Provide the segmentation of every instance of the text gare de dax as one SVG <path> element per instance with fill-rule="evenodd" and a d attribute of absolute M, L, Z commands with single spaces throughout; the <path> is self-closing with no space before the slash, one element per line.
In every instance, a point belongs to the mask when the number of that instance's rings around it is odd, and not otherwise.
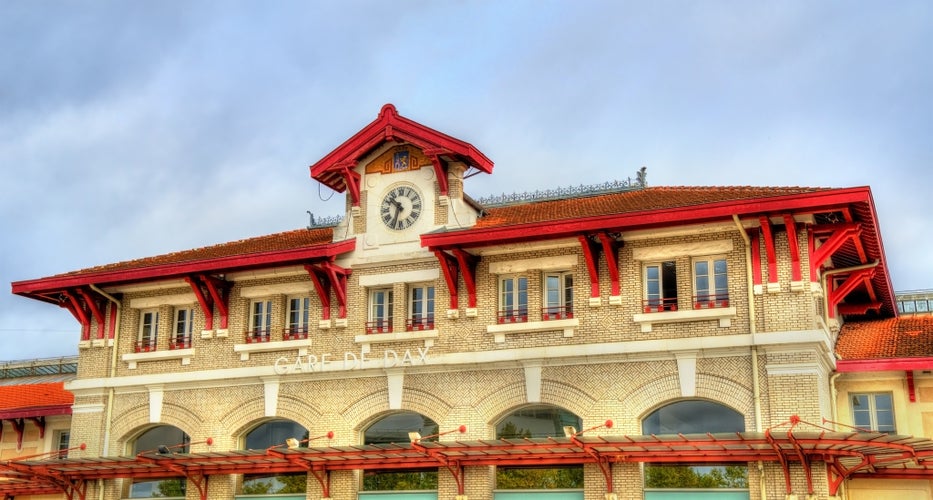
<path fill-rule="evenodd" d="M 276 360 L 273 368 L 276 374 L 282 375 L 291 373 L 318 372 L 329 370 L 350 370 L 368 368 L 377 368 L 371 364 L 381 362 L 380 368 L 388 368 L 407 365 L 411 366 L 416 364 L 427 364 L 429 347 L 417 347 L 415 357 L 408 348 L 400 355 L 396 350 L 385 350 L 381 358 L 367 358 L 368 354 L 361 350 L 359 354 L 352 352 L 345 352 L 342 360 L 336 358 L 330 353 L 324 353 L 319 356 L 312 354 L 305 356 L 297 356 L 293 361 L 286 357 L 281 357 Z M 368 362 L 371 366 L 366 366 Z"/>

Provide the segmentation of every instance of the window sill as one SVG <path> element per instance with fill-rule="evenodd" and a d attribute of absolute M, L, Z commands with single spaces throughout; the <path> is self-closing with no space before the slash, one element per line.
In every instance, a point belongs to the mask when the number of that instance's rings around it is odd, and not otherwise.
<path fill-rule="evenodd" d="M 438 329 L 414 331 L 357 335 L 354 340 L 356 344 L 360 344 L 363 353 L 370 353 L 370 344 L 376 343 L 401 342 L 416 340 L 423 340 L 425 348 L 433 347 L 434 341 L 439 336 Z"/>
<path fill-rule="evenodd" d="M 299 340 L 273 341 L 268 342 L 250 343 L 238 344 L 234 345 L 234 351 L 240 354 L 240 361 L 248 361 L 251 353 L 282 351 L 293 349 L 297 349 L 299 356 L 306 356 L 311 343 L 310 339 L 301 339 Z"/>
<path fill-rule="evenodd" d="M 507 334 L 542 332 L 561 330 L 563 331 L 563 337 L 573 337 L 575 328 L 579 327 L 579 319 L 575 318 L 571 319 L 542 321 L 536 321 L 490 325 L 486 327 L 487 333 L 494 334 L 494 341 L 497 343 L 503 343 Z"/>
<path fill-rule="evenodd" d="M 189 365 L 191 359 L 195 354 L 195 348 L 189 348 L 187 349 L 181 349 L 157 351 L 123 354 L 121 360 L 128 363 L 128 369 L 132 370 L 137 368 L 137 362 L 161 361 L 165 360 L 180 359 L 182 365 Z"/>
<path fill-rule="evenodd" d="M 721 328 L 730 327 L 732 318 L 736 317 L 736 307 L 731 307 L 691 310 L 685 310 L 634 314 L 633 321 L 641 325 L 641 332 L 646 333 L 651 332 L 654 324 L 658 324 L 712 320 L 718 320 Z"/>

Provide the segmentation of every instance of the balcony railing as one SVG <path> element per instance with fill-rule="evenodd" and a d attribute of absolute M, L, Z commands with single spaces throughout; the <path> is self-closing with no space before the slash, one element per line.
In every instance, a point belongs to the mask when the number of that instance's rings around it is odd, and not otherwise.
<path fill-rule="evenodd" d="M 156 339 L 146 339 L 148 340 L 137 341 L 135 344 L 135 352 L 138 353 L 148 352 L 152 352 L 157 350 Z"/>
<path fill-rule="evenodd" d="M 308 326 L 302 327 L 296 327 L 286 328 L 283 332 L 283 340 L 299 340 L 308 338 Z"/>
<path fill-rule="evenodd" d="M 365 326 L 366 330 L 366 334 L 393 333 L 392 319 L 383 320 L 379 320 L 367 322 Z"/>
<path fill-rule="evenodd" d="M 572 307 L 566 306 L 550 306 L 548 307 L 542 308 L 541 317 L 543 321 L 567 319 L 573 319 L 573 312 Z"/>
<path fill-rule="evenodd" d="M 724 308 L 729 306 L 729 299 L 728 294 L 704 294 L 694 296 L 693 299 L 694 309 Z"/>
<path fill-rule="evenodd" d="M 497 321 L 499 324 L 516 323 L 523 323 L 528 321 L 528 314 L 527 309 L 510 309 L 508 310 L 504 310 L 498 311 L 497 317 Z"/>
<path fill-rule="evenodd" d="M 245 333 L 245 342 L 249 344 L 256 343 L 260 343 L 269 342 L 271 338 L 270 330 L 266 329 L 262 330 L 250 330 Z"/>
<path fill-rule="evenodd" d="M 191 348 L 192 344 L 191 336 L 183 335 L 185 336 L 178 336 L 170 340 L 169 345 L 169 350 L 186 349 Z"/>
<path fill-rule="evenodd" d="M 677 297 L 672 298 L 661 298 L 643 299 L 643 311 L 647 313 L 669 311 L 677 311 Z"/>
<path fill-rule="evenodd" d="M 406 321 L 406 331 L 415 331 L 434 330 L 434 317 L 432 316 L 423 317 L 419 316 L 414 316 Z"/>

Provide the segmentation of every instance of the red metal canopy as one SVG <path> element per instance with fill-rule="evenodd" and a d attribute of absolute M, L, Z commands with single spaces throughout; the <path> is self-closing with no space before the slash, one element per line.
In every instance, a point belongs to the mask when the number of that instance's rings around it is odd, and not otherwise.
<path fill-rule="evenodd" d="M 425 442 L 379 445 L 368 445 L 175 454 L 144 453 L 134 457 L 116 457 L 27 460 L 13 460 L 0 463 L 0 495 L 38 494 L 53 489 L 66 493 L 69 499 L 83 498 L 83 486 L 88 480 L 119 478 L 154 478 L 185 477 L 195 482 L 203 499 L 207 498 L 206 476 L 223 474 L 310 472 L 321 482 L 323 488 L 329 488 L 329 472 L 339 470 L 372 470 L 448 468 L 462 487 L 462 468 L 473 466 L 524 466 L 598 464 L 606 477 L 607 489 L 611 491 L 612 463 L 639 462 L 696 464 L 705 463 L 743 463 L 758 461 L 781 462 L 790 494 L 790 463 L 803 463 L 811 491 L 810 465 L 814 462 L 826 463 L 830 494 L 834 494 L 844 479 L 854 477 L 933 479 L 933 440 L 866 432 L 795 431 L 793 424 L 787 432 L 628 436 L 614 436 L 499 440 Z"/>

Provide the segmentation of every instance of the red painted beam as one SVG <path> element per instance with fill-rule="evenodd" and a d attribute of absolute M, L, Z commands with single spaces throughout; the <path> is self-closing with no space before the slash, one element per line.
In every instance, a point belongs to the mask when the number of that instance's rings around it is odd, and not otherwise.
<path fill-rule="evenodd" d="M 778 281 L 775 245 L 769 217 L 762 215 L 759 220 L 764 241 L 767 259 L 768 279 L 768 283 L 777 283 Z"/>
<path fill-rule="evenodd" d="M 450 298 L 449 309 L 454 310 L 458 309 L 458 291 L 459 277 L 457 260 L 443 251 L 437 250 L 434 253 L 437 259 L 447 285 Z"/>
<path fill-rule="evenodd" d="M 592 241 L 588 235 L 581 235 L 577 237 L 580 242 L 585 264 L 588 272 L 591 290 L 590 295 L 591 298 L 600 298 L 599 274 L 598 265 L 599 254 L 601 247 Z"/>
<path fill-rule="evenodd" d="M 87 291 L 83 288 L 77 288 L 76 291 L 84 301 L 98 325 L 98 329 L 97 339 L 103 339 L 104 337 L 105 321 L 97 300 Z"/>
<path fill-rule="evenodd" d="M 213 312 L 213 298 L 209 293 L 205 294 L 202 289 L 199 277 L 195 276 L 188 276 L 184 278 L 192 290 L 198 302 L 205 317 L 205 330 L 212 330 L 214 317 Z"/>
<path fill-rule="evenodd" d="M 322 320 L 326 321 L 330 319 L 331 308 L 330 293 L 331 286 L 326 274 L 318 266 L 312 265 L 305 265 L 306 272 L 307 271 L 317 293 L 319 299 L 322 305 Z"/>
<path fill-rule="evenodd" d="M 933 357 L 916 357 L 912 358 L 865 359 L 851 360 L 838 360 L 836 363 L 836 371 L 841 372 L 865 372 L 888 371 L 929 370 L 933 370 Z"/>
<path fill-rule="evenodd" d="M 793 215 L 789 214 L 783 216 L 787 233 L 791 262 L 792 281 L 797 282 L 801 281 L 800 252 L 797 237 L 796 224 Z"/>
<path fill-rule="evenodd" d="M 605 256 L 610 277 L 611 291 L 611 296 L 619 296 L 621 292 L 618 262 L 618 250 L 620 245 L 617 239 L 612 237 L 607 232 L 602 232 L 597 234 L 602 244 L 603 250 L 603 255 Z"/>
<path fill-rule="evenodd" d="M 478 258 L 460 249 L 453 249 L 452 252 L 457 261 L 465 284 L 467 289 L 468 297 L 468 307 L 473 308 L 477 307 L 476 276 L 476 270 Z"/>

